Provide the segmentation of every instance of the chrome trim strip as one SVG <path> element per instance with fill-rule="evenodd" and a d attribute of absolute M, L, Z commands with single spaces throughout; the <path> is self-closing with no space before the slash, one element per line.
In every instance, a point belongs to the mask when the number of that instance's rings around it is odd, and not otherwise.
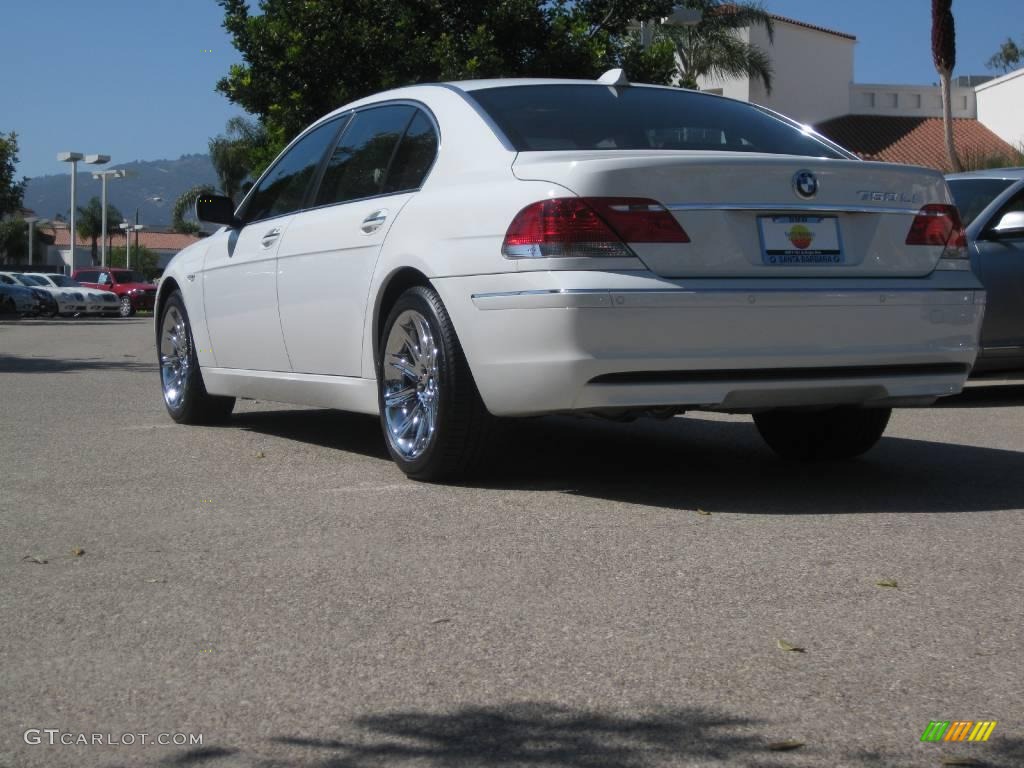
<path fill-rule="evenodd" d="M 808 213 L 824 212 L 831 213 L 865 213 L 907 215 L 916 215 L 920 212 L 919 208 L 907 208 L 873 207 L 849 205 L 803 204 L 738 203 L 669 203 L 664 206 L 671 211 L 756 211 L 768 214 L 778 211 Z"/>

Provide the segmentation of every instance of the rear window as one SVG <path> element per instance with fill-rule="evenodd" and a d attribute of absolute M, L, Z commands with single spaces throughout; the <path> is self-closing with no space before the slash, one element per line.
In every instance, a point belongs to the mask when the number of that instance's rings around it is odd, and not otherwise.
<path fill-rule="evenodd" d="M 968 225 L 997 197 L 1013 184 L 1013 180 L 990 178 L 992 179 L 953 179 L 948 182 L 964 226 Z"/>
<path fill-rule="evenodd" d="M 600 150 L 693 150 L 768 153 L 833 158 L 847 157 L 824 142 L 757 108 L 744 103 L 679 89 L 636 87 L 615 88 L 582 84 L 560 85 L 510 86 L 475 90 L 468 94 L 479 103 L 519 151 Z"/>

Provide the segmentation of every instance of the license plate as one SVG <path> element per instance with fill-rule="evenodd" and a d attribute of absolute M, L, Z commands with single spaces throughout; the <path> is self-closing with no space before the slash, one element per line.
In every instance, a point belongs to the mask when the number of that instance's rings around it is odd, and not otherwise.
<path fill-rule="evenodd" d="M 762 251 L 762 260 L 765 265 L 780 266 L 794 265 L 801 266 L 833 265 L 845 263 L 837 218 L 821 216 L 763 216 L 758 218 Z"/>

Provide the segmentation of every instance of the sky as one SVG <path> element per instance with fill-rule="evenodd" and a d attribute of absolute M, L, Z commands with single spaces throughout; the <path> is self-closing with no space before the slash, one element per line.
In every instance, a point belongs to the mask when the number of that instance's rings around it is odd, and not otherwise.
<path fill-rule="evenodd" d="M 20 149 L 19 175 L 35 176 L 66 172 L 68 166 L 54 159 L 59 151 L 109 154 L 116 163 L 138 160 L 177 159 L 181 154 L 206 152 L 208 138 L 223 131 L 225 121 L 243 111 L 214 90 L 217 80 L 241 60 L 221 26 L 223 12 L 213 0 L 3 0 L 3 27 L 0 33 L 0 132 L 17 131 Z M 930 0 L 763 0 L 770 12 L 856 35 L 855 80 L 862 83 L 928 84 L 937 81 L 930 53 Z M 986 74 L 986 61 L 1009 34 L 1019 42 L 1024 36 L 1021 0 L 954 0 L 957 34 L 957 74 Z"/>

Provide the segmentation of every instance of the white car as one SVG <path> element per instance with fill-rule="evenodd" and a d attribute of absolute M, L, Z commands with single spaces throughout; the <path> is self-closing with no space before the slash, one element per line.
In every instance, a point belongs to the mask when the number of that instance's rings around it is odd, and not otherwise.
<path fill-rule="evenodd" d="M 103 315 L 113 317 L 120 315 L 120 300 L 115 293 L 86 287 L 65 275 L 54 273 L 29 273 L 29 275 L 43 281 L 48 286 L 74 301 L 76 308 L 73 312 L 88 315 Z M 60 309 L 62 314 L 67 313 L 66 309 Z"/>
<path fill-rule="evenodd" d="M 289 144 L 236 209 L 228 198 L 209 196 L 197 201 L 198 216 L 224 228 L 177 254 L 163 274 L 155 314 L 164 401 L 173 420 L 192 423 L 224 419 L 238 396 L 379 414 L 391 456 L 405 473 L 420 480 L 453 477 L 472 468 L 487 449 L 501 449 L 491 429 L 495 418 L 560 413 L 663 416 L 694 409 L 750 413 L 767 442 L 785 457 L 812 460 L 858 456 L 879 441 L 894 406 L 923 406 L 960 391 L 975 360 L 986 294 L 969 268 L 959 216 L 939 171 L 860 161 L 809 129 L 752 104 L 680 89 L 631 85 L 616 70 L 597 81 L 499 80 L 411 86 L 362 99 L 323 117 Z"/>

